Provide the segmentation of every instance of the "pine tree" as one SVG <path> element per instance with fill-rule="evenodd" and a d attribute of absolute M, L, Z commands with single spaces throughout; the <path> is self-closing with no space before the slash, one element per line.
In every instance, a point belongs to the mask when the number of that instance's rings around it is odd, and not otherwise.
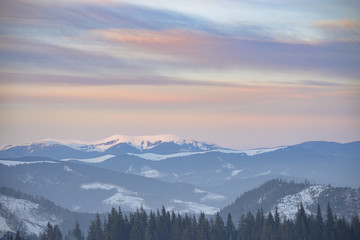
<path fill-rule="evenodd" d="M 215 218 L 214 229 L 213 228 L 212 238 L 214 237 L 216 239 L 224 239 L 225 233 L 225 228 L 224 223 L 222 219 L 219 214 L 220 213 L 217 213 Z"/>
<path fill-rule="evenodd" d="M 166 212 L 165 208 L 163 205 L 161 212 L 161 216 L 158 211 L 157 216 L 158 214 L 157 220 L 158 218 L 157 225 L 157 233 L 159 240 L 166 240 L 170 239 L 171 222 L 170 217 L 170 213 L 168 212 Z"/>
<path fill-rule="evenodd" d="M 360 239 L 360 222 L 358 217 L 356 213 L 352 218 L 351 225 L 351 231 L 352 239 Z"/>
<path fill-rule="evenodd" d="M 202 211 L 201 213 L 198 220 L 198 224 L 197 239 L 200 240 L 209 240 L 210 236 L 209 237 L 210 227 L 208 220 L 205 217 L 205 215 Z"/>
<path fill-rule="evenodd" d="M 328 201 L 327 208 L 327 213 L 326 218 L 327 216 L 326 223 L 326 239 L 329 240 L 334 240 L 336 239 L 335 232 L 335 227 L 334 218 L 331 207 L 330 208 L 330 204 Z"/>
<path fill-rule="evenodd" d="M 300 239 L 306 239 L 308 238 L 309 230 L 308 220 L 302 203 L 301 201 L 300 204 L 298 211 L 296 215 L 295 224 L 295 232 L 296 236 Z"/>
<path fill-rule="evenodd" d="M 7 235 L 7 240 L 13 240 L 13 238 L 12 234 L 8 234 L 10 235 Z M 17 230 L 17 232 L 18 232 L 18 231 Z"/>
<path fill-rule="evenodd" d="M 280 233 L 281 222 L 280 217 L 278 212 L 278 208 L 277 205 L 275 209 L 274 222 L 274 239 L 279 240 L 281 238 Z"/>
<path fill-rule="evenodd" d="M 19 231 L 16 231 L 16 233 L 15 240 L 23 240 L 23 238 L 21 236 Z M 11 238 L 12 240 L 12 235 Z"/>
<path fill-rule="evenodd" d="M 69 231 L 69 232 L 65 238 L 65 240 L 85 240 L 84 235 L 81 230 L 77 219 L 75 222 L 75 225 L 74 229 L 70 230 Z"/>
<path fill-rule="evenodd" d="M 324 238 L 324 232 L 323 221 L 321 209 L 319 203 L 317 206 L 316 220 L 315 223 L 315 230 L 314 234 L 315 234 L 317 240 L 323 240 Z"/>
<path fill-rule="evenodd" d="M 89 228 L 88 233 L 87 240 L 104 240 L 105 238 L 104 232 L 101 221 L 100 217 L 97 213 L 96 215 L 96 219 L 91 222 Z M 108 240 L 108 237 L 107 238 Z"/>
<path fill-rule="evenodd" d="M 54 228 L 53 236 L 52 240 L 62 240 L 62 234 L 60 229 L 58 225 L 54 225 L 54 226 L 53 230 Z"/>
<path fill-rule="evenodd" d="M 152 211 L 150 211 L 148 224 L 146 230 L 145 239 L 150 240 L 157 240 L 156 227 L 157 222 L 155 213 Z"/>
<path fill-rule="evenodd" d="M 40 239 L 43 240 L 62 240 L 62 234 L 60 229 L 58 225 L 55 225 L 53 226 L 48 222 L 47 226 L 43 233 L 40 235 Z"/>
<path fill-rule="evenodd" d="M 247 239 L 254 239 L 252 238 L 259 239 L 261 238 L 262 230 L 264 226 L 265 220 L 263 209 L 261 208 L 262 209 L 258 209 L 255 219 L 253 223 L 254 216 L 249 212 L 247 217 L 247 221 L 251 221 L 250 228 L 252 237 Z"/>
<path fill-rule="evenodd" d="M 175 240 L 179 240 L 181 239 L 182 231 L 182 221 L 180 215 L 178 218 L 176 215 L 174 212 L 175 211 L 172 211 L 171 218 L 171 239 Z"/>
<path fill-rule="evenodd" d="M 273 216 L 271 212 L 269 212 L 264 225 L 262 231 L 261 239 L 267 239 L 271 240 L 275 238 L 274 235 L 274 220 Z"/>
<path fill-rule="evenodd" d="M 229 212 L 227 219 L 227 221 L 225 231 L 225 236 L 226 238 L 225 239 L 227 240 L 232 239 L 230 240 L 235 240 L 235 234 L 236 230 L 232 220 L 232 217 L 230 213 Z"/>

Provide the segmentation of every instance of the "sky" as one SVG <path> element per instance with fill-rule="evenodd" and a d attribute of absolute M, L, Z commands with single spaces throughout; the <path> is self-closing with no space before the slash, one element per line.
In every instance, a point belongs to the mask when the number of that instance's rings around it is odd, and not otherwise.
<path fill-rule="evenodd" d="M 356 0 L 321 0 L 317 1 L 301 0 L 185 0 L 181 1 L 165 0 L 0 0 L 0 145 L 25 143 L 48 138 L 90 141 L 105 138 L 116 134 L 133 135 L 173 134 L 184 137 L 212 142 L 225 147 L 243 149 L 289 145 L 312 140 L 347 142 L 360 140 L 360 2 Z"/>

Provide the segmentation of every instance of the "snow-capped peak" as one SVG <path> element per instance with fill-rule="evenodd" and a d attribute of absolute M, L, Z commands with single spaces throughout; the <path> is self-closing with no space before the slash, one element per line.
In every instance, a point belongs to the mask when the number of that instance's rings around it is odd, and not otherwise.
<path fill-rule="evenodd" d="M 164 142 L 173 142 L 179 144 L 180 144 L 192 141 L 193 140 L 190 140 L 173 135 L 169 135 L 163 134 L 165 135 L 143 136 L 134 136 L 120 135 L 116 135 L 100 140 L 92 142 L 89 142 L 88 145 L 92 145 L 95 146 L 103 151 L 117 144 L 122 143 L 126 143 L 135 147 L 141 150 L 149 149 L 153 147 L 155 143 Z"/>
<path fill-rule="evenodd" d="M 78 150 L 89 152 L 103 152 L 112 147 L 118 144 L 123 143 L 136 148 L 141 151 L 147 150 L 157 146 L 162 143 L 173 143 L 182 146 L 186 146 L 186 149 L 193 149 L 197 151 L 206 151 L 216 149 L 221 147 L 214 144 L 204 142 L 204 141 L 193 140 L 191 139 L 179 137 L 175 135 L 163 134 L 164 135 L 142 136 L 115 135 L 101 140 L 93 141 L 65 140 L 52 139 L 48 138 L 42 140 L 37 142 L 23 144 L 18 146 L 25 146 L 30 147 L 35 145 L 40 146 L 62 145 Z M 13 145 L 8 145 L 1 150 L 5 150 L 16 146 Z"/>

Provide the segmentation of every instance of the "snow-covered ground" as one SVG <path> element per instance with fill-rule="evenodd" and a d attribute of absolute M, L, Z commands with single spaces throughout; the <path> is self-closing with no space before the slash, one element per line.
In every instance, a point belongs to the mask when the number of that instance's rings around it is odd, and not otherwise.
<path fill-rule="evenodd" d="M 126 154 L 131 155 L 139 157 L 143 159 L 154 161 L 159 161 L 171 158 L 182 157 L 198 154 L 203 154 L 207 152 L 181 152 L 183 153 L 179 153 L 164 155 L 160 154 L 148 153 L 140 154 L 128 153 Z"/>
<path fill-rule="evenodd" d="M 174 199 L 171 203 L 175 205 L 167 207 L 167 209 L 180 209 L 178 212 L 181 214 L 187 214 L 185 213 L 195 214 L 199 214 L 203 212 L 204 213 L 208 215 L 212 215 L 217 213 L 220 209 L 215 207 L 190 201 L 184 201 L 176 199 Z"/>
<path fill-rule="evenodd" d="M 165 174 L 158 171 L 159 170 L 148 168 L 150 167 L 144 166 L 141 170 L 139 174 L 137 175 L 139 175 L 150 178 L 160 178 L 164 176 Z"/>
<path fill-rule="evenodd" d="M 240 154 L 242 153 L 247 155 L 248 156 L 254 156 L 260 154 L 276 151 L 278 150 L 287 148 L 287 146 L 281 146 L 283 147 L 265 148 L 254 149 L 246 150 L 227 150 L 223 149 L 215 150 L 213 151 L 223 152 L 221 153 L 236 154 Z"/>
<path fill-rule="evenodd" d="M 95 158 L 81 159 L 74 158 L 62 159 L 59 161 L 78 161 L 88 163 L 100 163 L 105 161 L 111 158 L 115 157 L 115 155 L 106 155 L 98 157 Z"/>
<path fill-rule="evenodd" d="M 296 216 L 300 202 L 302 202 L 304 209 L 307 214 L 311 214 L 311 212 L 306 208 L 309 206 L 315 203 L 316 199 L 318 198 L 322 191 L 323 191 L 328 188 L 326 187 L 328 186 L 320 185 L 315 185 L 307 188 L 298 193 L 289 195 L 286 196 L 277 201 L 272 212 L 276 211 L 275 210 L 276 205 L 278 208 L 279 215 L 283 218 L 285 216 L 290 219 L 294 219 Z"/>
<path fill-rule="evenodd" d="M 28 162 L 20 161 L 4 160 L 0 160 L 0 164 L 2 164 L 10 167 L 19 165 L 28 164 L 32 164 L 49 163 L 57 163 L 53 161 L 34 161 Z"/>
<path fill-rule="evenodd" d="M 112 196 L 102 201 L 105 205 L 106 204 L 114 206 L 121 206 L 125 209 L 129 209 L 134 211 L 142 205 L 143 205 L 144 209 L 145 207 L 143 198 L 137 197 L 138 194 L 134 192 L 128 190 L 122 187 L 116 185 L 100 183 L 91 183 L 89 184 L 80 185 L 82 189 L 91 190 L 101 189 L 104 190 L 116 190 L 117 192 Z"/>
<path fill-rule="evenodd" d="M 140 157 L 140 158 L 153 161 L 158 161 L 179 157 L 184 157 L 199 154 L 203 154 L 211 152 L 217 152 L 231 154 L 245 154 L 248 156 L 254 156 L 256 155 L 265 153 L 275 151 L 286 148 L 287 147 L 279 147 L 275 148 L 258 149 L 248 150 L 240 150 L 242 151 L 235 150 L 219 149 L 206 151 L 196 152 L 184 152 L 172 154 L 164 154 L 144 153 L 140 154 L 130 153 L 126 153 L 129 155 Z M 228 163 L 223 165 L 224 168 L 231 168 L 232 166 L 233 165 Z"/>
<path fill-rule="evenodd" d="M 205 196 L 199 201 L 203 202 L 220 201 L 224 200 L 225 198 L 225 196 L 219 194 L 213 193 L 203 190 L 196 188 L 195 187 L 194 193 L 205 194 Z"/>
<path fill-rule="evenodd" d="M 8 211 L 13 214 L 23 223 L 26 229 L 22 229 L 30 234 L 34 234 L 39 235 L 45 228 L 48 222 L 55 224 L 60 224 L 62 220 L 58 218 L 54 215 L 49 215 L 45 214 L 39 210 L 39 205 L 30 201 L 22 199 L 18 199 L 4 195 L 0 195 L 0 203 L 2 203 L 4 208 Z M 0 227 L 1 227 L 0 231 L 6 230 L 6 228 L 10 228 L 3 219 L 0 219 Z M 18 229 L 13 229 L 14 232 Z"/>
<path fill-rule="evenodd" d="M 270 174 L 271 172 L 271 170 L 267 170 L 269 171 L 265 171 L 254 175 L 253 177 L 265 176 Z"/>
<path fill-rule="evenodd" d="M 239 173 L 244 171 L 244 169 L 237 169 L 239 170 L 234 170 L 232 171 L 230 176 L 225 179 L 229 180 L 232 179 L 234 177 L 239 174 Z"/>
<path fill-rule="evenodd" d="M 4 234 L 6 234 L 6 232 L 11 231 L 13 230 L 7 225 L 6 219 L 1 216 L 0 217 L 0 238 L 3 237 Z"/>

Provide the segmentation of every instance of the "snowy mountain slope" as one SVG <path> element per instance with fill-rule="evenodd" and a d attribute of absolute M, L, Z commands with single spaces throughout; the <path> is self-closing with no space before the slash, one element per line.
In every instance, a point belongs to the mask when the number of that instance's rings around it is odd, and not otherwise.
<path fill-rule="evenodd" d="M 21 230 L 26 232 L 31 235 L 39 235 L 45 228 L 48 222 L 54 223 L 59 225 L 62 221 L 62 220 L 56 216 L 52 214 L 44 213 L 40 210 L 39 204 L 34 203 L 28 200 L 22 199 L 16 199 L 16 198 L 3 195 L 0 195 L 0 201 L 2 204 L 2 210 L 14 214 L 17 218 L 22 224 Z"/>
<path fill-rule="evenodd" d="M 124 211 L 133 211 L 142 204 L 147 209 L 156 209 L 162 206 L 171 206 L 174 199 L 183 201 L 185 203 L 176 205 L 176 211 L 189 211 L 187 202 L 191 202 L 205 205 L 210 208 L 218 208 L 224 205 L 225 197 L 217 201 L 201 201 L 208 193 L 195 193 L 195 186 L 183 183 L 169 183 L 146 177 L 116 172 L 83 164 L 59 161 L 55 164 L 51 163 L 23 164 L 12 166 L 8 166 L 0 163 L 0 185 L 5 186 L 12 187 L 33 195 L 41 195 L 62 206 L 75 211 L 96 212 L 105 212 L 114 207 L 121 206 Z"/>
<path fill-rule="evenodd" d="M 274 206 L 278 208 L 278 211 L 281 218 L 285 217 L 291 219 L 295 219 L 297 211 L 298 211 L 298 206 L 300 202 L 302 203 L 306 214 L 312 214 L 312 212 L 309 208 L 314 205 L 317 204 L 318 200 L 317 200 L 322 192 L 328 188 L 330 188 L 324 185 L 314 185 L 308 187 L 301 191 L 297 193 L 288 195 L 279 199 L 275 204 Z M 274 209 L 271 211 L 275 211 Z"/>
<path fill-rule="evenodd" d="M 14 233 L 19 230 L 24 235 L 30 237 L 34 235 L 38 235 L 43 232 L 48 222 L 53 224 L 58 224 L 63 231 L 66 232 L 74 226 L 75 219 L 78 219 L 84 230 L 94 216 L 93 214 L 74 213 L 59 207 L 47 200 L 42 198 L 37 198 L 9 188 L 2 187 L 0 190 L 0 237 L 1 237 L 8 232 Z"/>
<path fill-rule="evenodd" d="M 300 203 L 301 201 L 307 214 L 316 214 L 318 202 L 323 212 L 326 212 L 327 203 L 329 202 L 335 214 L 342 217 L 349 219 L 355 214 L 360 214 L 360 189 L 347 188 L 343 187 L 335 187 L 328 185 L 322 185 L 318 184 L 312 185 L 308 183 L 301 183 L 287 182 L 276 179 L 267 182 L 260 186 L 245 193 L 236 199 L 235 202 L 229 205 L 220 211 L 220 215 L 224 217 L 229 213 L 232 213 L 234 219 L 239 219 L 241 215 L 245 214 L 250 211 L 255 215 L 258 209 L 262 208 L 265 214 L 270 211 L 274 213 L 276 206 L 278 209 L 279 215 L 283 218 L 294 219 Z"/>

